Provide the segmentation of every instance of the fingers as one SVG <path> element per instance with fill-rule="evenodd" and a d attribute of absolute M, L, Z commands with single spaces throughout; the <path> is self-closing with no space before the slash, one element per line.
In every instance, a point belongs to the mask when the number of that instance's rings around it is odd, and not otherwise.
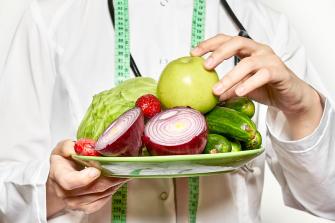
<path fill-rule="evenodd" d="M 196 47 L 191 51 L 191 55 L 194 56 L 201 56 L 209 52 L 211 52 L 215 50 L 223 44 L 223 43 L 228 41 L 232 39 L 232 37 L 227 35 L 221 34 L 219 34 L 215 36 L 202 42 Z"/>
<path fill-rule="evenodd" d="M 102 198 L 99 200 L 95 202 L 85 205 L 80 209 L 86 214 L 90 214 L 95 212 L 99 210 L 109 201 L 111 197 L 110 196 L 106 196 L 108 197 Z"/>
<path fill-rule="evenodd" d="M 204 64 L 206 69 L 213 69 L 225 60 L 230 58 L 236 55 L 242 58 L 249 56 L 256 55 L 260 55 L 272 51 L 271 48 L 265 45 L 258 43 L 253 40 L 243 37 L 237 36 L 233 37 L 222 34 L 219 35 L 204 41 L 197 46 L 197 47 L 192 50 L 191 55 L 196 56 L 201 56 L 209 52 L 213 52 L 207 59 Z"/>
<path fill-rule="evenodd" d="M 253 75 L 249 78 L 243 83 L 238 86 L 235 91 L 237 96 L 244 96 L 257 89 L 261 87 L 267 83 L 270 82 L 271 78 L 271 74 L 269 70 L 265 68 L 263 68 L 259 70 Z"/>
<path fill-rule="evenodd" d="M 74 146 L 75 142 L 72 140 L 68 140 L 70 139 L 62 141 L 61 142 L 57 144 L 56 148 L 54 149 L 53 154 L 59 155 L 65 157 L 69 157 L 73 154 L 75 154 Z"/>
<path fill-rule="evenodd" d="M 235 86 L 230 89 L 226 91 L 219 96 L 219 101 L 224 101 L 228 99 L 236 96 L 236 95 L 235 91 L 237 86 Z"/>
<path fill-rule="evenodd" d="M 80 196 L 80 195 L 96 193 L 103 192 L 110 189 L 111 188 L 120 185 L 122 185 L 127 182 L 131 180 L 130 179 L 116 178 L 100 177 L 98 180 L 89 185 L 84 188 L 80 188 L 72 190 L 67 192 L 67 196 Z"/>
<path fill-rule="evenodd" d="M 95 212 L 99 210 L 110 200 L 111 196 L 110 195 L 105 197 L 104 197 L 96 201 L 92 202 L 88 204 L 83 204 L 79 206 L 74 206 L 72 207 L 68 206 L 67 208 L 74 210 L 78 210 L 82 211 L 86 214 L 90 214 Z"/>
<path fill-rule="evenodd" d="M 58 144 L 54 150 L 50 160 L 50 177 L 59 185 L 66 190 L 71 190 L 89 185 L 92 182 L 100 176 L 100 170 L 92 167 L 86 168 L 78 172 L 75 165 L 70 159 L 65 159 L 74 153 L 74 142 L 70 140 L 64 140 Z"/>
<path fill-rule="evenodd" d="M 63 157 L 56 155 L 52 155 L 51 160 L 51 164 L 50 177 L 56 182 L 63 188 L 66 190 L 71 190 L 89 185 L 91 183 L 99 177 L 101 173 L 98 169 L 92 167 L 86 168 L 80 171 L 78 171 L 71 165 L 71 161 L 66 159 Z"/>
<path fill-rule="evenodd" d="M 60 186 L 57 190 L 58 194 L 57 195 L 63 198 L 78 197 L 76 196 L 88 195 L 97 193 L 101 193 L 106 191 L 113 187 L 120 185 L 122 185 L 130 180 L 130 179 L 113 178 L 101 177 L 100 178 L 87 186 L 80 188 L 79 188 L 72 190 L 63 190 Z"/>
<path fill-rule="evenodd" d="M 266 55 L 264 56 L 258 56 L 246 57 L 239 63 L 228 73 L 215 85 L 213 87 L 213 93 L 218 96 L 221 101 L 223 101 L 235 96 L 247 96 L 251 97 L 257 101 L 260 101 L 264 103 L 269 103 L 268 98 L 268 93 L 265 88 L 261 88 L 265 85 L 270 83 L 272 84 L 278 82 L 282 78 L 278 75 L 273 75 L 280 71 L 278 68 L 279 64 L 278 60 L 275 56 L 271 55 Z"/>
<path fill-rule="evenodd" d="M 226 60 L 236 55 L 240 57 L 241 58 L 243 58 L 247 56 L 251 56 L 254 52 L 256 52 L 258 46 L 255 42 L 249 39 L 241 37 L 233 37 L 232 39 L 222 45 L 214 51 L 212 53 L 209 57 L 205 62 L 205 68 L 210 69 L 208 70 L 213 69 L 225 60 Z"/>
<path fill-rule="evenodd" d="M 114 186 L 127 182 L 130 179 L 99 177 L 101 172 L 97 169 L 92 167 L 86 168 L 80 171 L 76 170 L 72 165 L 72 161 L 68 160 L 63 157 L 56 155 L 52 155 L 51 160 L 51 165 L 50 172 L 49 176 L 54 183 L 55 181 L 55 188 L 57 196 L 63 198 L 74 196 L 78 196 L 88 194 L 103 192 Z"/>
<path fill-rule="evenodd" d="M 59 143 L 54 150 L 50 160 L 50 171 L 48 180 L 49 184 L 49 187 L 52 187 L 56 197 L 60 198 L 69 208 L 76 210 L 82 210 L 87 213 L 91 213 L 99 209 L 109 200 L 111 195 L 121 187 L 126 182 L 130 179 L 125 179 L 101 177 L 101 170 L 91 167 L 86 168 L 78 171 L 78 166 L 70 159 L 66 158 L 74 153 L 74 142 L 70 140 L 66 140 Z"/>
<path fill-rule="evenodd" d="M 63 200 L 65 204 L 66 208 L 68 208 L 74 210 L 79 210 L 83 211 L 87 214 L 92 213 L 98 210 L 105 205 L 105 204 L 116 191 L 120 188 L 121 188 L 126 181 L 130 181 L 127 179 L 119 179 L 123 181 L 122 182 L 115 186 L 110 187 L 106 190 L 105 191 L 88 194 L 79 195 L 67 197 L 65 196 L 68 196 L 68 191 L 65 191 L 59 187 L 58 186 L 57 193 L 61 196 L 63 196 Z M 61 194 L 59 194 L 59 191 L 61 191 Z M 85 190 L 85 188 L 82 189 Z"/>
<path fill-rule="evenodd" d="M 72 197 L 64 199 L 67 208 L 74 209 L 82 207 L 98 201 L 102 199 L 102 198 L 109 197 L 115 193 L 123 184 L 120 184 L 120 185 L 112 187 L 105 191 L 104 192 L 87 195 Z"/>
<path fill-rule="evenodd" d="M 92 213 L 99 209 L 109 200 L 110 196 L 116 192 L 125 182 L 129 181 L 129 179 L 110 178 L 104 177 L 100 177 L 100 170 L 91 167 L 78 171 L 72 166 L 72 161 L 58 155 L 52 155 L 51 160 L 51 167 L 48 181 L 53 188 L 57 197 L 61 199 L 68 208 L 75 210 L 81 210 L 87 213 Z"/>
<path fill-rule="evenodd" d="M 213 93 L 221 98 L 219 100 L 225 100 L 233 96 L 243 96 L 247 95 L 253 99 L 261 103 L 273 106 L 277 106 L 279 109 L 288 111 L 292 104 L 286 100 L 299 93 L 295 85 L 294 79 L 295 75 L 275 53 L 270 47 L 247 38 L 241 37 L 233 37 L 226 35 L 220 34 L 199 44 L 190 54 L 194 56 L 200 56 L 212 52 L 206 60 L 204 66 L 207 70 L 212 70 L 225 60 L 234 56 L 238 56 L 242 61 L 219 81 L 213 88 Z"/>
<path fill-rule="evenodd" d="M 239 63 L 228 73 L 216 84 L 213 87 L 213 93 L 218 96 L 221 95 L 228 90 L 244 79 L 249 74 L 253 73 L 263 66 L 261 58 L 255 57 L 249 57 L 244 59 Z"/>
<path fill-rule="evenodd" d="M 73 171 L 65 173 L 60 171 L 56 172 L 56 177 L 59 184 L 66 190 L 72 190 L 74 189 L 83 187 L 88 185 L 98 178 L 100 175 L 100 170 L 90 167 L 84 169 L 80 171 Z"/>

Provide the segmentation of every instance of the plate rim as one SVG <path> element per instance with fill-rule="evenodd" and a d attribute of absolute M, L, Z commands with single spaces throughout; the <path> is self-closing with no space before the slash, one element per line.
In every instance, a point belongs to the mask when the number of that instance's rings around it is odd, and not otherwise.
<path fill-rule="evenodd" d="M 266 150 L 262 147 L 263 148 L 252 150 L 247 150 L 235 152 L 222 153 L 214 154 L 202 154 L 184 155 L 180 155 L 158 156 L 150 156 L 128 157 L 109 157 L 87 156 L 83 156 L 75 154 L 70 155 L 72 158 L 87 161 L 110 162 L 132 162 L 136 163 L 159 162 L 173 162 L 186 161 L 195 160 L 193 161 L 199 160 L 218 159 L 236 157 L 236 156 L 240 157 L 263 153 Z"/>

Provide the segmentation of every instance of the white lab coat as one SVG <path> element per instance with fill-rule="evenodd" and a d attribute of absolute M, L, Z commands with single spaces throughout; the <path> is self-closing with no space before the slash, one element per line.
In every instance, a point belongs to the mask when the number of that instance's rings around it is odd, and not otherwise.
<path fill-rule="evenodd" d="M 114 81 L 114 34 L 108 11 L 106 0 L 9 0 L 2 2 L 0 18 L 0 105 L 0 222 L 46 222 L 46 210 L 45 185 L 49 168 L 49 156 L 56 143 L 65 138 L 75 138 L 76 130 L 94 94 L 113 87 Z M 197 218 L 198 222 L 256 223 L 261 221 L 259 212 L 262 192 L 265 160 L 267 161 L 281 186 L 285 203 L 289 206 L 331 219 L 335 219 L 335 139 L 334 135 L 335 125 L 334 109 L 325 98 L 325 109 L 320 125 L 311 135 L 297 141 L 291 141 L 289 135 L 285 134 L 286 120 L 276 109 L 258 105 L 255 120 L 265 140 L 266 153 L 259 157 L 250 164 L 255 172 L 239 172 L 200 178 L 200 195 Z M 157 78 L 168 61 L 188 54 L 190 50 L 192 8 L 193 0 L 129 0 L 131 51 L 141 72 L 146 76 Z M 250 34 L 257 41 L 270 45 L 274 50 L 297 75 L 309 82 L 322 93 L 323 88 L 318 79 L 318 75 L 306 59 L 304 49 L 284 16 L 252 0 L 229 0 L 230 5 Z M 134 180 L 129 183 L 127 222 L 165 223 L 187 222 L 187 179 L 156 179 L 152 180 Z M 222 33 L 236 35 L 238 31 L 217 0 L 211 0 L 207 2 L 206 27 L 206 38 Z M 54 217 L 50 222 L 86 222 L 103 223 L 111 222 L 111 204 L 109 203 L 96 213 L 89 215 L 67 211 Z M 233 59 L 222 63 L 217 69 L 221 77 L 233 68 Z"/>

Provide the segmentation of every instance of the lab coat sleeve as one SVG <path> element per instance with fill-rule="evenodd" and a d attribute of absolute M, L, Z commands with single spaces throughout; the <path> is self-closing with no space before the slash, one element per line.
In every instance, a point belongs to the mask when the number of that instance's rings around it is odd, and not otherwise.
<path fill-rule="evenodd" d="M 2 57 L 6 61 L 1 61 L 0 72 L 0 179 L 0 222 L 6 223 L 33 222 L 46 222 L 46 192 L 45 185 L 49 171 L 49 156 L 52 148 L 50 136 L 49 121 L 51 110 L 51 101 L 55 77 L 53 53 L 47 34 L 38 23 L 30 5 L 22 11 L 17 20 L 7 20 L 9 24 L 13 21 L 18 22 L 12 24 L 10 29 L 4 31 L 1 35 L 8 35 L 5 39 L 9 40 L 6 45 L 6 56 Z"/>
<path fill-rule="evenodd" d="M 329 99 L 316 71 L 306 58 L 306 54 L 304 49 L 298 39 L 296 34 L 289 26 L 286 18 L 283 16 L 279 19 L 275 37 L 272 44 L 274 50 L 294 73 L 307 82 L 312 86 L 319 91 L 324 103 L 324 110 L 323 115 L 318 127 L 308 136 L 296 141 L 292 141 L 287 133 L 287 121 L 282 113 L 274 108 L 269 108 L 266 119 L 268 132 L 266 138 L 267 160 L 273 173 L 281 185 L 285 204 L 291 207 L 309 212 L 317 216 L 335 220 L 335 150 L 335 139 L 334 135 L 335 127 L 335 119 L 334 108 Z"/>

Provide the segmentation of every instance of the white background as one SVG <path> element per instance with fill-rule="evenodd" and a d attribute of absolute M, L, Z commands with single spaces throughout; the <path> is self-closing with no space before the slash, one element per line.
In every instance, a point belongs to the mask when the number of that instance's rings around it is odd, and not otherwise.
<path fill-rule="evenodd" d="M 335 0 L 261 0 L 266 4 L 273 8 L 286 14 L 293 25 L 299 33 L 302 40 L 307 50 L 309 57 L 316 68 L 319 72 L 324 83 L 333 101 L 335 101 L 335 12 Z M 262 207 L 262 215 L 264 223 L 329 223 L 334 221 L 325 220 L 312 216 L 303 212 L 286 207 L 283 204 L 280 188 L 269 169 L 267 167 L 265 175 L 264 193 Z"/>

